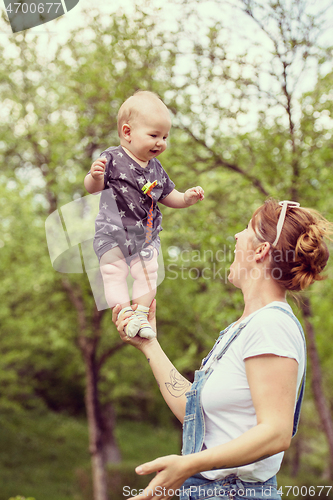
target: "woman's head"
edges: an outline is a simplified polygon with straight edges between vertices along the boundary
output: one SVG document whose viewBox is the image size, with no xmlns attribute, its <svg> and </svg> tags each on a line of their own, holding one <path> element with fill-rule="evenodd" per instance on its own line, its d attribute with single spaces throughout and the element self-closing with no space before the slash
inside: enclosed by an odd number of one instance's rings
<svg viewBox="0 0 333 500">
<path fill-rule="evenodd" d="M 332 234 L 332 224 L 314 210 L 301 207 L 288 205 L 280 234 L 277 240 L 277 225 L 283 208 L 276 200 L 270 199 L 254 212 L 251 222 L 255 234 L 254 247 L 258 244 L 265 242 L 270 243 L 271 275 L 282 287 L 288 290 L 298 291 L 303 290 L 317 280 L 325 279 L 321 274 L 329 258 L 329 252 L 324 238 Z"/>
</svg>

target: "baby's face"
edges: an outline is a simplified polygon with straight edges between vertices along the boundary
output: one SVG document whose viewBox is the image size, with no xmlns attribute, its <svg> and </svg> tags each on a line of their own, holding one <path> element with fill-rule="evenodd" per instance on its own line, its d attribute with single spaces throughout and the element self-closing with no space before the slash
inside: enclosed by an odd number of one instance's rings
<svg viewBox="0 0 333 500">
<path fill-rule="evenodd" d="M 167 148 L 167 140 L 171 126 L 171 122 L 168 110 L 166 109 L 156 109 L 151 112 L 141 113 L 130 123 L 130 130 L 128 144 L 126 144 L 127 149 L 137 158 L 143 162 L 147 162 L 151 159 L 161 154 Z"/>
</svg>

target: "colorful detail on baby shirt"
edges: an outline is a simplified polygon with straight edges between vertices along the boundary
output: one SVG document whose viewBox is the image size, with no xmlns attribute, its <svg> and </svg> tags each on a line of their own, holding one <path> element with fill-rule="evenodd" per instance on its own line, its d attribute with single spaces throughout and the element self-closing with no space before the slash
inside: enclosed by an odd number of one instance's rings
<svg viewBox="0 0 333 500">
<path fill-rule="evenodd" d="M 136 234 L 136 244 L 143 245 L 145 241 L 145 235 L 147 228 L 147 223 L 151 216 L 151 228 L 153 235 L 157 236 L 162 229 L 161 223 L 162 215 L 157 203 L 170 194 L 176 185 L 170 179 L 157 158 L 150 160 L 146 168 L 142 167 L 129 157 L 121 146 L 107 148 L 100 156 L 107 158 L 104 175 L 104 189 L 101 194 L 99 213 L 96 219 L 95 246 L 98 247 L 100 241 L 105 240 L 105 235 L 112 235 L 115 239 L 119 238 L 127 248 L 130 244 L 128 238 L 124 240 L 124 231 Z M 145 194 L 142 189 L 147 183 L 149 187 L 154 186 L 149 195 Z M 120 232 L 123 233 L 120 239 Z"/>
</svg>

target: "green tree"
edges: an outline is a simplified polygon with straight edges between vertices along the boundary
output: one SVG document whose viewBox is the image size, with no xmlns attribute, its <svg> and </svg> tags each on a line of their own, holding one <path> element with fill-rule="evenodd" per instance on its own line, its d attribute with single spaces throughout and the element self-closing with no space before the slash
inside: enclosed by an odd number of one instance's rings
<svg viewBox="0 0 333 500">
<path fill-rule="evenodd" d="M 38 353 L 41 370 L 46 370 L 50 349 L 57 349 L 53 367 L 64 366 L 71 355 L 64 380 L 86 373 L 86 405 L 89 424 L 95 500 L 107 499 L 105 468 L 107 444 L 114 454 L 112 403 L 118 402 L 118 415 L 144 415 L 153 409 L 157 419 L 166 419 L 152 381 L 137 354 L 121 348 L 116 336 L 108 336 L 111 320 L 110 315 L 96 309 L 88 280 L 82 275 L 63 275 L 52 272 L 45 245 L 41 244 L 44 221 L 48 215 L 84 194 L 83 178 L 96 154 L 117 141 L 116 114 L 121 102 L 138 88 L 156 90 L 174 113 L 174 125 L 169 148 L 163 156 L 163 163 L 180 190 L 199 183 L 205 188 L 206 200 L 184 212 L 163 208 L 165 217 L 162 246 L 167 276 L 158 291 L 158 326 L 162 342 L 179 369 L 189 375 L 211 343 L 212 334 L 231 322 L 241 309 L 241 295 L 227 283 L 227 266 L 233 258 L 233 235 L 248 222 L 249 215 L 268 194 L 283 198 L 291 197 L 331 214 L 329 163 L 331 159 L 328 130 L 321 119 L 330 111 L 330 77 L 320 79 L 314 92 L 301 96 L 293 76 L 300 71 L 299 60 L 318 62 L 317 23 L 292 11 L 293 26 L 297 28 L 296 38 L 288 27 L 289 14 L 280 2 L 261 10 L 258 3 L 243 2 L 245 18 L 257 23 L 271 42 L 263 58 L 254 62 L 247 54 L 234 54 L 228 43 L 229 32 L 222 22 L 203 27 L 194 10 L 175 32 L 162 34 L 152 16 L 138 10 L 131 19 L 123 15 L 116 15 L 103 22 L 98 16 L 88 20 L 90 40 L 82 40 L 80 32 L 73 33 L 65 47 L 59 47 L 54 57 L 40 56 L 34 36 L 17 35 L 12 43 L 13 57 L 1 55 L 1 96 L 4 104 L 0 140 L 5 200 L 2 206 L 7 234 L 21 235 L 19 257 L 13 241 L 5 240 L 2 270 L 6 277 L 1 312 L 7 330 L 20 333 L 24 348 L 21 353 L 10 335 L 2 338 L 4 352 L 3 365 L 7 370 L 7 403 L 21 400 L 20 368 L 27 371 L 29 355 Z M 321 315 L 305 316 L 317 330 L 330 306 L 330 294 L 326 285 L 320 284 L 312 300 Z M 26 214 L 20 193 L 22 179 L 30 194 L 24 201 L 31 207 Z M 257 126 L 243 125 L 245 117 L 257 108 Z M 25 245 L 23 225 L 32 229 L 31 247 Z M 271 74 L 273 92 L 262 86 L 262 77 Z M 328 367 L 330 358 L 321 344 L 320 358 Z M 24 214 L 22 225 L 15 218 L 15 209 Z M 185 36 L 188 42 L 185 55 L 180 43 Z M 192 60 L 190 69 L 184 64 L 186 54 Z M 328 381 L 325 369 L 323 383 L 327 395 Z M 29 395 L 31 388 L 28 379 L 24 392 Z M 15 369 L 8 371 L 13 354 Z M 184 3 L 184 12 L 194 8 Z M 300 9 L 306 2 L 297 2 Z"/>
<path fill-rule="evenodd" d="M 158 81 L 154 78 L 160 59 L 160 52 L 147 35 L 155 26 L 145 13 L 137 11 L 134 23 L 124 15 L 114 16 L 104 28 L 96 17 L 90 22 L 92 37 L 88 46 L 80 38 L 80 32 L 73 33 L 66 47 L 59 47 L 52 59 L 39 55 L 37 38 L 25 33 L 14 38 L 11 48 L 13 57 L 2 55 L 1 93 L 4 104 L 5 119 L 0 131 L 2 146 L 2 161 L 6 168 L 4 173 L 7 190 L 12 184 L 18 191 L 22 186 L 15 178 L 24 178 L 35 199 L 40 196 L 39 212 L 35 215 L 37 224 L 43 223 L 49 214 L 84 193 L 83 178 L 90 166 L 95 149 L 106 147 L 115 136 L 116 113 L 121 102 L 139 86 L 155 89 Z M 114 414 L 110 397 L 100 394 L 107 371 L 105 367 L 106 361 L 125 345 L 119 340 L 101 333 L 110 327 L 110 315 L 104 327 L 102 323 L 106 310 L 97 311 L 87 278 L 82 275 L 64 275 L 48 274 L 49 283 L 41 288 L 45 292 L 53 287 L 52 298 L 44 304 L 46 308 L 55 303 L 59 317 L 56 322 L 58 329 L 63 320 L 64 335 L 60 333 L 56 340 L 78 347 L 84 362 L 86 381 L 85 397 L 90 439 L 89 447 L 92 459 L 95 499 L 100 500 L 107 498 L 105 466 L 108 461 L 116 461 L 120 459 L 114 436 Z M 28 257 L 36 264 L 43 260 L 43 266 L 47 266 L 45 244 L 44 255 L 33 256 L 38 247 L 34 246 Z M 43 317 L 31 313 L 29 327 L 36 330 Z M 20 302 L 16 300 L 9 314 L 16 314 L 26 303 L 20 294 Z M 37 286 L 34 276 L 25 276 L 25 287 Z M 9 281 L 14 288 L 17 284 L 11 274 Z M 36 333 L 36 338 L 41 345 L 45 339 Z M 34 303 L 33 297 L 29 297 L 29 307 Z M 54 319 L 57 315 L 49 314 L 49 320 Z M 42 315 L 43 307 L 38 307 L 38 313 Z M 13 135 L 8 134 L 9 127 L 14 131 Z M 23 261 L 24 272 L 28 269 Z M 14 244 L 11 248 L 15 256 Z"/>
<path fill-rule="evenodd" d="M 160 48 L 163 44 L 163 36 L 156 33 L 154 23 L 148 15 L 138 11 L 134 23 L 125 16 L 114 16 L 107 27 L 102 27 L 98 17 L 90 25 L 92 37 L 88 45 L 81 41 L 79 32 L 73 34 L 65 48 L 60 47 L 52 59 L 40 56 L 36 39 L 21 34 L 13 40 L 13 57 L 3 57 L 2 96 L 8 113 L 0 132 L 4 146 L 2 154 L 8 188 L 17 178 L 24 175 L 35 197 L 39 197 L 40 204 L 38 213 L 33 214 L 38 224 L 43 223 L 47 215 L 84 193 L 82 180 L 90 165 L 94 154 L 116 140 L 116 112 L 121 102 L 137 88 L 149 88 L 163 94 L 167 87 L 157 73 L 161 68 L 173 64 L 173 54 L 161 56 Z M 49 273 L 45 284 L 39 288 L 45 296 L 49 290 L 53 290 L 52 298 L 37 309 L 35 314 L 29 314 L 31 332 L 44 319 L 48 306 L 58 311 L 47 315 L 49 322 L 57 324 L 58 333 L 55 340 L 70 350 L 77 345 L 83 357 L 86 374 L 86 404 L 90 433 L 90 449 L 92 457 L 95 494 L 96 498 L 106 498 L 106 479 L 104 469 L 108 449 L 113 460 L 117 455 L 113 434 L 113 424 L 109 382 L 114 380 L 118 372 L 106 367 L 106 361 L 124 345 L 107 337 L 102 332 L 110 325 L 110 317 L 102 323 L 105 311 L 97 311 L 86 279 L 82 276 L 65 276 Z M 46 268 L 45 246 L 43 258 L 38 253 L 38 246 L 34 245 L 36 256 L 30 251 L 29 259 L 39 265 L 41 257 Z M 120 384 L 117 379 L 116 396 L 122 390 L 133 396 L 127 374 L 127 384 Z M 33 284 L 34 276 L 26 277 L 25 287 L 38 286 Z M 135 361 L 126 361 L 123 372 L 135 365 Z M 55 328 L 44 323 L 42 331 L 51 331 Z M 14 136 L 8 136 L 8 128 L 14 129 Z M 33 307 L 32 296 L 27 307 Z M 73 375 L 72 362 L 69 377 Z M 45 338 L 38 338 L 42 345 Z M 42 240 L 40 233 L 34 234 Z M 26 368 L 26 360 L 21 364 Z"/>
</svg>

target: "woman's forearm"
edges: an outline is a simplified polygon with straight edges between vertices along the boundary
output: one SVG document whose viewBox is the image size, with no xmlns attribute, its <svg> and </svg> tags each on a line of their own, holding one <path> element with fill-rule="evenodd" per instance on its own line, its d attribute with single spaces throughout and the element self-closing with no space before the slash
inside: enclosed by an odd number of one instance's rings
<svg viewBox="0 0 333 500">
<path fill-rule="evenodd" d="M 227 443 L 213 447 L 191 455 L 185 455 L 188 459 L 188 463 L 187 467 L 189 476 L 199 472 L 218 469 L 234 468 L 249 464 L 263 459 L 285 450 L 289 447 L 291 436 L 283 430 L 283 425 L 281 429 L 276 425 L 261 423 L 252 428 L 237 438 L 232 440 Z"/>
<path fill-rule="evenodd" d="M 258 461 L 283 450 L 287 442 L 283 434 L 275 424 L 261 423 L 230 442 L 202 451 L 196 453 L 185 455 L 170 455 L 165 457 L 161 457 L 150 462 L 143 464 L 136 468 L 136 472 L 141 475 L 148 474 L 155 472 L 157 473 L 143 493 L 135 497 L 135 500 L 146 500 L 147 494 L 152 492 L 151 500 L 167 500 L 171 498 L 169 491 L 174 491 L 182 485 L 186 479 L 197 473 L 217 469 L 225 469 L 234 468 Z M 167 492 L 161 497 L 161 491 Z"/>
<path fill-rule="evenodd" d="M 122 339 L 127 343 L 131 344 L 141 351 L 146 357 L 160 389 L 162 395 L 171 410 L 182 423 L 185 415 L 186 399 L 185 393 L 188 391 L 192 384 L 181 375 L 179 373 L 161 348 L 156 338 L 149 340 L 142 338 L 138 335 L 132 338 L 128 337 L 123 331 L 131 316 L 131 313 L 127 312 L 122 315 L 118 318 L 121 307 L 118 303 L 113 309 L 112 317 Z M 155 317 L 156 303 L 155 298 L 150 307 L 150 311 L 148 319 L 154 331 L 156 331 L 156 321 Z"/>
<path fill-rule="evenodd" d="M 142 351 L 145 355 L 154 375 L 164 399 L 176 417 L 182 422 L 184 418 L 185 414 L 186 398 L 185 394 L 191 386 L 190 382 L 178 372 L 164 352 L 157 340 L 155 340 L 145 347 Z"/>
</svg>

